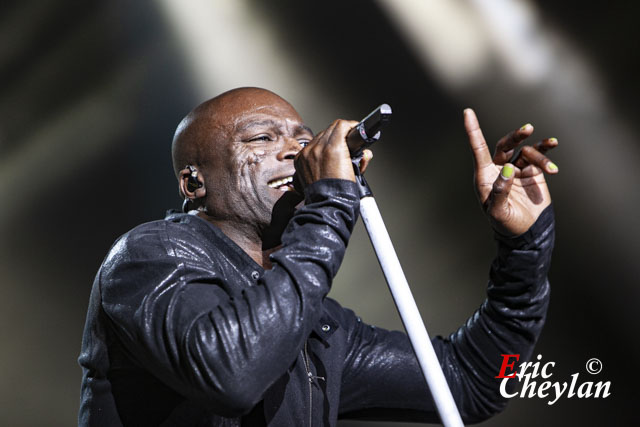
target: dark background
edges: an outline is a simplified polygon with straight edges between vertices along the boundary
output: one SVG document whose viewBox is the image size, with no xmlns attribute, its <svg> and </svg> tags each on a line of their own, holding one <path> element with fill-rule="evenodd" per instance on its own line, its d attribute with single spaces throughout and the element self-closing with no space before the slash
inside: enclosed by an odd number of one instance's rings
<svg viewBox="0 0 640 427">
<path fill-rule="evenodd" d="M 551 273 L 552 301 L 546 326 L 535 352 L 556 363 L 552 380 L 562 382 L 578 371 L 582 381 L 611 381 L 611 396 L 606 399 L 561 399 L 551 407 L 542 399 L 513 399 L 506 411 L 483 425 L 491 426 L 636 425 L 638 343 L 637 312 L 640 242 L 636 211 L 640 205 L 637 130 L 638 7 L 619 2 L 537 1 L 452 2 L 388 1 L 313 2 L 240 0 L 232 1 L 84 2 L 41 0 L 5 1 L 0 6 L 0 238 L 0 424 L 10 426 L 64 426 L 76 424 L 81 370 L 76 364 L 92 278 L 114 239 L 137 224 L 162 217 L 166 209 L 180 206 L 170 161 L 170 141 L 178 121 L 196 104 L 234 86 L 263 86 L 290 100 L 316 132 L 338 117 L 358 119 L 383 101 L 394 107 L 394 120 L 377 147 L 368 177 L 431 335 L 447 334 L 456 329 L 482 302 L 489 264 L 495 251 L 492 235 L 473 193 L 471 159 L 462 125 L 462 108 L 474 107 L 489 143 L 529 121 L 536 127 L 535 137 L 558 137 L 561 146 L 551 154 L 561 173 L 549 179 L 557 216 L 557 240 Z M 360 223 L 331 295 L 357 311 L 365 321 L 390 328 L 402 328 L 363 228 Z M 583 366 L 591 356 L 602 360 L 603 372 L 591 377 Z"/>
</svg>

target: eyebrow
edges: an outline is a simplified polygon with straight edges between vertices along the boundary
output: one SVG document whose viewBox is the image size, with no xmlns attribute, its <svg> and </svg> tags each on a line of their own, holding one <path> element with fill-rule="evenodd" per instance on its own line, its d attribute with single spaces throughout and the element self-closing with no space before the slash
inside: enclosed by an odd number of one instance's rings
<svg viewBox="0 0 640 427">
<path fill-rule="evenodd" d="M 296 133 L 308 132 L 309 133 L 313 136 L 314 134 L 311 128 L 305 125 L 299 125 L 297 126 L 296 127 Z"/>
<path fill-rule="evenodd" d="M 274 120 L 268 119 L 263 120 L 255 121 L 250 121 L 244 124 L 240 124 L 236 129 L 238 132 L 243 132 L 251 129 L 255 127 L 275 127 L 279 129 L 282 127 L 281 123 Z M 307 125 L 297 124 L 294 129 L 294 134 L 297 134 L 307 132 L 314 136 L 313 131 Z"/>
</svg>

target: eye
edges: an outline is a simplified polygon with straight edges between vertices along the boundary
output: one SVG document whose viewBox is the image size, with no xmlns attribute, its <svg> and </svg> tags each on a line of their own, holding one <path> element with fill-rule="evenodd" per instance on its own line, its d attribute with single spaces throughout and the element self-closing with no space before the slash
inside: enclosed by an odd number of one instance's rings
<svg viewBox="0 0 640 427">
<path fill-rule="evenodd" d="M 299 139 L 298 141 L 301 147 L 303 148 L 307 146 L 310 142 L 310 140 L 304 139 Z"/>
<path fill-rule="evenodd" d="M 273 140 L 270 136 L 265 134 L 261 134 L 253 137 L 248 140 L 250 142 L 254 142 L 261 141 L 268 142 Z"/>
</svg>

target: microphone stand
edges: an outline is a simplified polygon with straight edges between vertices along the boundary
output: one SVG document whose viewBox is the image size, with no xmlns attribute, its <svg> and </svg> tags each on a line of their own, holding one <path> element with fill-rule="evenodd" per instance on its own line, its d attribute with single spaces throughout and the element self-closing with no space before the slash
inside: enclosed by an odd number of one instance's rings
<svg viewBox="0 0 640 427">
<path fill-rule="evenodd" d="M 360 192 L 360 213 L 395 303 L 435 403 L 443 425 L 447 427 L 464 426 L 420 314 L 379 210 L 370 187 L 360 172 L 359 164 L 362 157 L 362 151 L 380 138 L 382 125 L 390 120 L 391 110 L 390 105 L 382 104 L 351 130 L 347 136 L 347 141 L 352 157 L 356 179 Z"/>
</svg>

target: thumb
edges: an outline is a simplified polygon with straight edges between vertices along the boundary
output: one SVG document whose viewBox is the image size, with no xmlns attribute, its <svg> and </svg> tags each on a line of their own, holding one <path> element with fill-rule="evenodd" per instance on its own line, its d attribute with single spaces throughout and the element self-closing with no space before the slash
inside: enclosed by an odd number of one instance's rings
<svg viewBox="0 0 640 427">
<path fill-rule="evenodd" d="M 506 217 L 509 211 L 508 202 L 509 194 L 513 184 L 515 172 L 514 166 L 510 163 L 506 163 L 503 167 L 499 175 L 494 182 L 490 198 L 490 205 L 489 209 L 492 216 L 497 219 Z"/>
<path fill-rule="evenodd" d="M 366 170 L 369 164 L 373 157 L 373 154 L 371 150 L 367 149 L 366 148 L 363 152 L 362 158 L 360 162 L 360 173 L 363 174 Z"/>
</svg>

